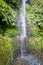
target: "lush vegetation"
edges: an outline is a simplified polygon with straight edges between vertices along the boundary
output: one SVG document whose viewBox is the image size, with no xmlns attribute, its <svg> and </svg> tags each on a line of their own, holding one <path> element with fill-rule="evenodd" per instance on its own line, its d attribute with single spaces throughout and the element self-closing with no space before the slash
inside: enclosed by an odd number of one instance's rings
<svg viewBox="0 0 43 65">
<path fill-rule="evenodd" d="M 17 15 L 21 6 L 21 0 L 8 0 L 10 1 L 6 0 L 0 0 L 0 56 L 1 62 L 0 60 L 0 65 L 10 65 L 10 64 L 13 60 L 14 59 L 20 54 L 20 40 L 17 40 L 16 36 L 19 35 L 20 31 L 19 29 L 18 31 L 17 24 L 17 18 L 18 16 Z M 27 41 L 26 45 L 27 53 L 31 53 L 39 55 L 43 55 L 43 0 L 39 1 L 41 0 L 35 0 L 31 1 L 31 6 L 28 1 L 28 4 L 27 2 L 26 9 L 26 16 L 27 20 L 26 20 L 27 34 L 28 38 L 27 36 Z"/>
<path fill-rule="evenodd" d="M 4 35 L 8 32 L 9 34 L 12 28 L 12 30 L 11 34 L 15 35 L 14 34 L 16 33 L 17 34 L 16 32 L 19 30 L 16 29 L 14 31 L 14 26 L 16 28 L 16 19 L 15 21 L 16 17 L 16 11 L 15 13 L 14 9 L 10 8 L 12 7 L 8 5 L 5 1 L 1 0 L 0 1 L 0 32 L 3 36 Z M 8 31 L 7 32 L 7 30 L 8 30 Z"/>
<path fill-rule="evenodd" d="M 43 1 L 41 0 L 42 1 L 38 0 L 34 0 L 31 6 L 29 5 L 28 4 L 26 10 L 27 8 L 27 25 L 30 26 L 28 29 L 29 31 L 27 31 L 28 33 L 27 32 L 28 36 L 30 31 L 30 36 L 29 39 L 29 40 L 27 44 L 28 48 L 27 46 L 27 50 L 30 52 L 31 51 L 33 53 L 38 54 L 40 54 L 38 55 L 43 54 Z M 30 28 L 30 30 L 29 29 Z"/>
<path fill-rule="evenodd" d="M 19 32 L 16 25 L 17 21 L 16 23 L 16 14 L 17 14 L 16 10 L 14 10 L 11 6 L 10 4 L 9 6 L 10 2 L 8 3 L 7 1 L 1 0 L 0 1 L 0 58 L 1 62 L 0 60 L 0 65 L 10 65 L 10 64 L 13 59 L 13 57 L 16 58 L 16 57 L 18 53 L 18 51 L 16 55 L 15 51 L 16 53 L 15 49 L 19 50 L 17 49 L 19 46 L 17 48 L 17 43 L 14 37 L 14 39 L 11 39 L 18 34 L 19 34 Z M 16 44 L 16 48 L 15 46 Z M 13 5 L 12 4 L 12 6 L 13 6 Z M 14 4 L 14 6 L 15 6 L 15 5 Z M 14 40 L 14 41 L 13 42 L 13 40 Z M 15 47 L 15 48 L 14 49 L 14 47 Z M 15 56 L 14 57 L 14 55 L 15 55 Z"/>
<path fill-rule="evenodd" d="M 13 59 L 13 48 L 11 39 L 8 37 L 4 37 L 0 35 L 0 65 L 10 65 L 10 63 Z"/>
</svg>

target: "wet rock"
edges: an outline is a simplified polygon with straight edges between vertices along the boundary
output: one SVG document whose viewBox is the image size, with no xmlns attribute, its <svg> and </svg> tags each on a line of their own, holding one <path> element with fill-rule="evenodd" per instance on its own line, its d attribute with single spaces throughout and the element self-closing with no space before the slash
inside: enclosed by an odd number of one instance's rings
<svg viewBox="0 0 43 65">
<path fill-rule="evenodd" d="M 15 65 L 41 65 L 41 61 L 36 57 L 32 55 L 27 55 L 29 56 L 24 56 L 17 59 L 16 63 L 12 64 Z"/>
</svg>

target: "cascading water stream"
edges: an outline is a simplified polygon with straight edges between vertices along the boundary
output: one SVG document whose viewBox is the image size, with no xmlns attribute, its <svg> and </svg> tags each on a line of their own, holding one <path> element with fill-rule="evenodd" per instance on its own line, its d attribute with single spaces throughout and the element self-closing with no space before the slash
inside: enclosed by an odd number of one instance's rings
<svg viewBox="0 0 43 65">
<path fill-rule="evenodd" d="M 41 62 L 38 60 L 39 59 L 32 55 L 26 55 L 25 57 L 26 51 L 26 19 L 25 21 L 26 17 L 25 19 L 26 15 L 26 0 L 22 0 L 22 4 L 20 12 L 20 16 L 18 17 L 20 17 L 19 22 L 20 29 L 21 31 L 19 39 L 20 39 L 21 43 L 21 54 L 20 58 L 16 58 L 19 59 L 21 59 L 19 61 L 19 63 L 22 58 L 24 61 L 23 62 L 25 62 L 29 64 L 30 65 L 41 65 Z M 22 61 L 20 62 L 22 63 Z M 24 64 L 23 63 L 23 65 L 24 65 Z"/>
<path fill-rule="evenodd" d="M 26 55 L 25 57 L 26 51 L 26 17 L 25 19 L 26 15 L 26 0 L 22 0 L 22 4 L 20 12 L 20 16 L 19 23 L 20 29 L 21 31 L 19 39 L 20 39 L 21 43 L 21 54 L 20 58 L 16 58 L 19 59 L 20 59 L 19 62 L 20 62 L 21 58 L 23 60 L 25 60 L 23 62 L 25 62 L 29 64 L 30 65 L 41 65 L 41 62 L 38 60 L 39 59 L 32 55 Z M 22 64 L 22 60 L 21 62 Z M 24 64 L 23 63 L 23 65 L 24 65 Z"/>
<path fill-rule="evenodd" d="M 26 44 L 25 46 L 26 42 L 26 24 L 25 20 L 26 8 L 26 1 L 24 0 L 22 0 L 22 5 L 20 15 L 20 27 L 21 33 L 20 34 L 21 46 L 21 55 L 22 57 L 25 53 L 26 51 L 25 47 L 26 49 Z"/>
</svg>

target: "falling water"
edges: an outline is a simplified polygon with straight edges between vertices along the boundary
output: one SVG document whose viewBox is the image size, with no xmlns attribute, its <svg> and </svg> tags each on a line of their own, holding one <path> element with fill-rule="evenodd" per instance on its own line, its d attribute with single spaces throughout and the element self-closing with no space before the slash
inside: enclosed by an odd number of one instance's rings
<svg viewBox="0 0 43 65">
<path fill-rule="evenodd" d="M 19 24 L 21 32 L 20 35 L 19 40 L 20 38 L 21 44 L 21 54 L 20 58 L 23 59 L 24 60 L 31 65 L 41 65 L 41 62 L 37 59 L 39 58 L 34 57 L 36 56 L 30 55 L 25 55 L 27 56 L 23 55 L 26 53 L 26 19 L 25 21 L 26 17 L 25 19 L 26 13 L 26 2 L 25 1 L 27 0 L 22 0 L 22 6 L 20 12 L 20 16 L 19 23 L 21 24 Z M 18 58 L 16 58 L 18 59 L 20 59 Z M 19 60 L 19 61 L 20 61 L 21 60 Z"/>
<path fill-rule="evenodd" d="M 26 4 L 25 0 L 22 0 L 22 5 L 20 15 L 20 27 L 21 31 L 20 35 L 21 43 L 21 56 L 25 56 L 24 55 L 26 51 L 26 48 L 25 50 L 26 46 L 25 43 L 26 45 L 26 25 L 25 20 L 26 8 Z"/>
<path fill-rule="evenodd" d="M 26 29 L 25 18 L 26 9 L 25 4 L 25 0 L 22 0 L 22 6 L 21 17 L 21 36 L 26 37 Z"/>
<path fill-rule="evenodd" d="M 24 60 L 31 65 L 41 65 L 41 62 L 37 59 L 39 58 L 34 57 L 36 56 L 30 55 L 25 55 L 27 56 L 23 55 L 26 54 L 26 19 L 25 21 L 26 17 L 25 19 L 26 13 L 26 2 L 25 1 L 27 0 L 22 0 L 22 6 L 20 12 L 20 16 L 19 23 L 21 24 L 19 24 L 21 32 L 20 34 L 20 38 L 19 36 L 21 43 L 21 54 L 20 58 Z M 19 59 L 18 57 L 17 59 Z"/>
</svg>

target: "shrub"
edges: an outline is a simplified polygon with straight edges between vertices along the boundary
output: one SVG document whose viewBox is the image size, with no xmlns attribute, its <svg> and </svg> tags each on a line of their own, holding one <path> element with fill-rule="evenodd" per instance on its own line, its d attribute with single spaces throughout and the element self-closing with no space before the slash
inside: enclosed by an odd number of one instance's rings
<svg viewBox="0 0 43 65">
<path fill-rule="evenodd" d="M 35 37 L 33 38 L 32 36 L 30 39 L 29 37 L 29 42 L 27 44 L 27 52 L 40 55 L 43 54 L 43 38 L 41 37 Z"/>
<path fill-rule="evenodd" d="M 16 11 L 12 10 L 14 9 L 10 7 L 4 0 L 0 0 L 0 30 L 1 28 L 0 32 L 2 30 L 1 34 L 2 33 L 3 36 L 4 34 L 7 29 L 7 28 L 11 28 L 13 25 L 12 26 L 13 22 L 15 25 L 15 18 L 16 16 L 14 12 Z"/>
<path fill-rule="evenodd" d="M 4 37 L 0 36 L 0 65 L 10 65 L 10 63 L 13 59 L 13 53 L 12 42 L 10 38 L 6 37 Z"/>
<path fill-rule="evenodd" d="M 16 28 L 10 28 L 12 29 L 8 28 L 4 34 L 6 36 L 14 37 L 15 36 L 19 34 L 20 33 L 18 29 Z"/>
</svg>

